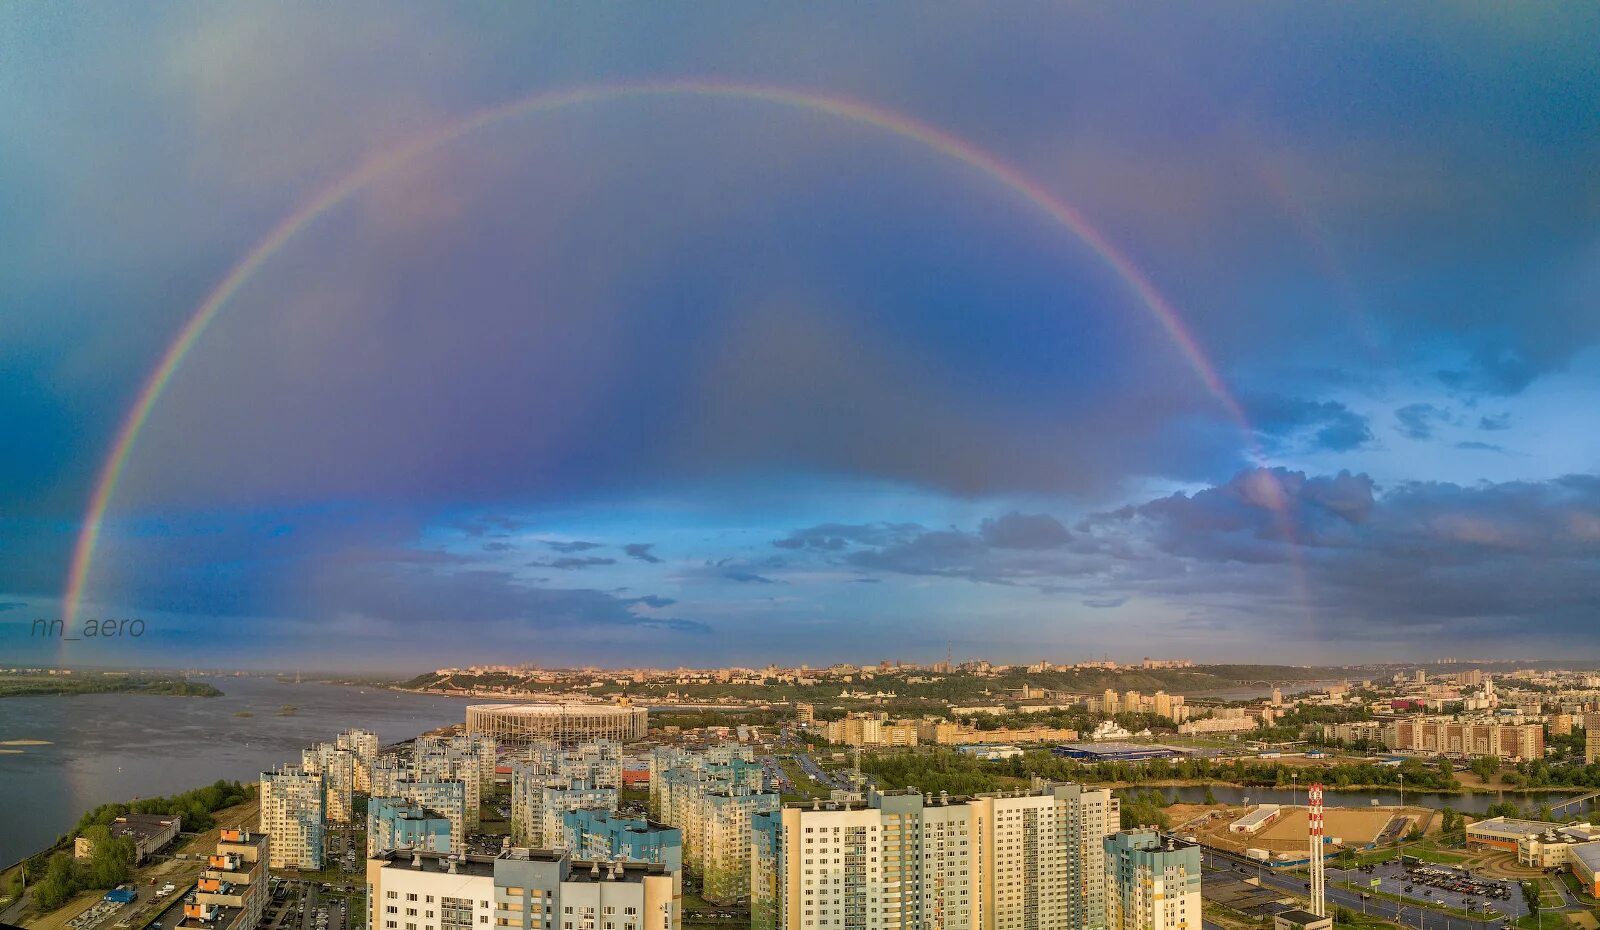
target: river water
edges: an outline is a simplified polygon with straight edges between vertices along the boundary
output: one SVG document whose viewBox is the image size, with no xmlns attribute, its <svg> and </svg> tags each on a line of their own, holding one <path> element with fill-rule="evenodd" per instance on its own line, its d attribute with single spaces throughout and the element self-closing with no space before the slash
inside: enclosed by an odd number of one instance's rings
<svg viewBox="0 0 1600 930">
<path fill-rule="evenodd" d="M 224 779 L 248 781 L 283 761 L 298 763 L 300 749 L 353 726 L 374 730 L 385 745 L 464 719 L 467 699 L 311 683 L 291 684 L 270 679 L 226 677 L 206 680 L 226 693 L 223 697 L 205 698 L 118 694 L 0 698 L 0 742 L 40 740 L 47 745 L 0 745 L 0 867 L 47 847 L 76 823 L 81 814 L 102 803 L 176 793 Z M 278 715 L 285 704 L 296 708 L 292 716 Z"/>
<path fill-rule="evenodd" d="M 1455 794 L 1406 791 L 1403 800 L 1404 804 L 1442 809 L 1447 806 L 1464 813 L 1481 814 L 1491 805 L 1500 801 L 1509 801 L 1526 810 L 1535 810 L 1542 804 L 1558 805 L 1574 795 L 1558 793 L 1479 792 Z M 1228 804 L 1258 803 L 1305 804 L 1307 791 L 1303 786 L 1295 790 L 1260 787 L 1239 787 L 1215 785 L 1210 789 L 1217 802 Z M 1326 806 L 1361 807 L 1371 806 L 1374 801 L 1383 806 L 1397 806 L 1403 803 L 1400 791 L 1380 790 L 1324 790 L 1324 802 Z M 1159 791 L 1170 800 L 1188 803 L 1202 803 L 1207 792 L 1204 786 L 1145 789 Z M 1573 810 L 1574 814 L 1588 812 Z"/>
</svg>

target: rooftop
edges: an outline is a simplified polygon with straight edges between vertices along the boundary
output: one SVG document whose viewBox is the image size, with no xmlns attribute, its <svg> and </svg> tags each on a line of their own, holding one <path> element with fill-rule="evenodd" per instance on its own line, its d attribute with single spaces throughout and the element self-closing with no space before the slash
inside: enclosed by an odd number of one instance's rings
<svg viewBox="0 0 1600 930">
<path fill-rule="evenodd" d="M 1330 919 L 1302 909 L 1295 908 L 1281 912 L 1273 916 L 1304 926 Z"/>
</svg>

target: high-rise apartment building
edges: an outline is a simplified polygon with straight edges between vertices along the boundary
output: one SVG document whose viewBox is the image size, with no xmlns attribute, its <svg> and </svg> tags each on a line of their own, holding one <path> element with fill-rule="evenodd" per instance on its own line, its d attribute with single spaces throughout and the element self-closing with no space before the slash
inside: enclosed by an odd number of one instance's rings
<svg viewBox="0 0 1600 930">
<path fill-rule="evenodd" d="M 1600 713 L 1589 712 L 1583 716 L 1585 731 L 1585 761 L 1591 763 L 1600 761 Z"/>
<path fill-rule="evenodd" d="M 337 734 L 335 740 L 336 747 L 353 753 L 356 758 L 355 791 L 371 794 L 371 770 L 379 756 L 379 741 L 376 733 L 368 730 L 360 729 L 350 729 Z"/>
<path fill-rule="evenodd" d="M 1104 839 L 1104 858 L 1107 930 L 1187 930 L 1201 927 L 1201 858 L 1199 845 L 1163 836 L 1152 830 L 1122 831 Z"/>
<path fill-rule="evenodd" d="M 773 930 L 1093 930 L 1104 927 L 1104 837 L 1116 830 L 1120 805 L 1109 790 L 1041 783 L 1030 791 L 959 798 L 915 793 L 870 794 L 865 801 L 805 802 L 785 805 L 778 814 L 753 817 L 750 871 L 753 924 Z"/>
<path fill-rule="evenodd" d="M 781 803 L 779 794 L 752 791 L 745 787 L 712 789 L 702 795 L 688 828 L 695 836 L 693 859 L 687 863 L 690 871 L 700 876 L 703 897 L 714 903 L 728 903 L 749 895 L 752 816 L 779 810 Z"/>
<path fill-rule="evenodd" d="M 321 743 L 302 751 L 301 771 L 323 775 L 326 794 L 325 801 L 325 820 L 331 823 L 350 823 L 353 806 L 353 794 L 356 789 L 359 760 L 354 751 L 339 748 L 336 743 Z"/>
<path fill-rule="evenodd" d="M 559 845 L 577 859 L 609 861 L 617 860 L 660 864 L 670 873 L 681 874 L 683 865 L 682 830 L 649 820 L 618 816 L 614 811 L 603 808 L 581 808 L 565 812 L 563 819 L 563 835 Z"/>
<path fill-rule="evenodd" d="M 495 856 L 396 851 L 367 860 L 369 927 L 373 930 L 531 930 L 679 930 L 680 909 L 674 896 L 674 878 L 659 864 L 577 861 L 562 851 L 510 848 Z"/>
<path fill-rule="evenodd" d="M 296 767 L 283 767 L 276 771 L 262 774 L 260 784 L 260 831 L 269 836 L 269 865 L 273 869 L 321 870 L 324 850 L 326 790 L 322 774 L 304 772 Z"/>
<path fill-rule="evenodd" d="M 402 797 L 377 797 L 370 798 L 367 810 L 367 857 L 372 857 L 383 851 L 402 849 L 421 849 L 439 852 L 452 852 L 452 822 L 445 815 Z"/>
<path fill-rule="evenodd" d="M 459 780 L 442 780 L 402 776 L 385 780 L 387 791 L 384 797 L 398 798 L 433 812 L 447 820 L 450 825 L 450 851 L 460 851 L 466 849 L 465 840 L 468 830 L 466 823 L 466 784 Z"/>
<path fill-rule="evenodd" d="M 591 787 L 576 779 L 568 784 L 552 784 L 542 770 L 520 763 L 513 765 L 511 780 L 511 836 L 514 844 L 536 847 L 553 847 L 561 844 L 564 828 L 564 818 L 567 812 L 583 808 L 598 808 L 610 811 L 617 810 L 620 792 L 614 787 Z"/>
<path fill-rule="evenodd" d="M 192 899 L 185 902 L 181 921 L 176 926 L 182 930 L 255 930 L 262 917 L 269 894 L 268 880 L 269 836 L 225 828 L 221 833 L 215 852 L 207 857 L 205 868 L 197 880 Z"/>
</svg>

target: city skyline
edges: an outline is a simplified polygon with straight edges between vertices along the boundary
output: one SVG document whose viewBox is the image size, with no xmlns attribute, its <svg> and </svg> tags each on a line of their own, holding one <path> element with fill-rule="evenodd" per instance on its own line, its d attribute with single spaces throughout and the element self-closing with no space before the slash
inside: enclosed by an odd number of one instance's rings
<svg viewBox="0 0 1600 930">
<path fill-rule="evenodd" d="M 788 9 L 774 22 L 747 12 L 398 10 L 362 5 L 189 10 L 155 4 L 0 14 L 20 53 L 0 62 L 10 156 L 0 166 L 0 276 L 0 415 L 14 452 L 0 459 L 0 652 L 13 664 L 402 670 L 491 661 L 707 666 L 964 656 L 1006 661 L 1115 655 L 1337 665 L 1458 654 L 1600 658 L 1600 279 L 1596 278 L 1600 89 L 1586 38 L 1600 30 L 1594 8 L 1484 10 L 1470 7 L 1026 11 L 1000 23 L 975 8 L 902 18 L 863 10 Z M 137 637 L 34 636 L 35 620 L 141 619 Z"/>
</svg>

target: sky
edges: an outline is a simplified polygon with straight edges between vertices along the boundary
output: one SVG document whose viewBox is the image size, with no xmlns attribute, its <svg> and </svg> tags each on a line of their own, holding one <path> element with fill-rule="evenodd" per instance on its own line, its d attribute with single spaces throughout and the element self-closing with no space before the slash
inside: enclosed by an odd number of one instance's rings
<svg viewBox="0 0 1600 930">
<path fill-rule="evenodd" d="M 1306 664 L 1435 658 L 1600 657 L 1600 172 L 1600 8 L 1574 4 L 1023 4 L 997 12 L 972 4 L 22 4 L 0 12 L 0 662 L 408 670 L 474 662 L 689 665 L 1165 656 Z M 143 620 L 138 637 L 41 636 L 37 621 L 59 618 Z M 152 396 L 146 386 L 208 299 L 213 311 Z M 110 486 L 100 480 L 141 397 L 154 396 Z M 74 548 L 90 529 L 80 597 L 68 602 Z"/>
</svg>

